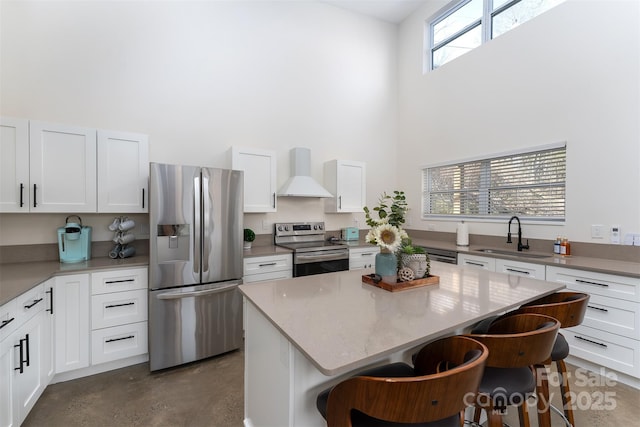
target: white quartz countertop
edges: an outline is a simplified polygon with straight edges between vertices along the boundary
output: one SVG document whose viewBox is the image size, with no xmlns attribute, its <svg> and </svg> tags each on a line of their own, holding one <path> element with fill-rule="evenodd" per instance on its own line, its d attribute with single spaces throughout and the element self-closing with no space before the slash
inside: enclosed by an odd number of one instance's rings
<svg viewBox="0 0 640 427">
<path fill-rule="evenodd" d="M 439 284 L 395 292 L 390 292 L 362 282 L 362 275 L 374 272 L 369 270 L 348 271 L 275 281 L 241 285 L 240 291 L 275 327 L 325 375 L 335 375 L 347 372 L 405 348 L 409 348 L 468 327 L 482 319 L 517 307 L 522 304 L 564 288 L 563 284 L 543 281 L 436 262 L 432 262 L 431 274 L 439 276 Z"/>
</svg>

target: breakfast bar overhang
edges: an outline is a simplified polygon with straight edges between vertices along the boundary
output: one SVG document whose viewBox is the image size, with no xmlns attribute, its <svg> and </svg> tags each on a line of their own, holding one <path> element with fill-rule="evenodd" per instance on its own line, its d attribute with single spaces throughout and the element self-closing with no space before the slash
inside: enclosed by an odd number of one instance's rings
<svg viewBox="0 0 640 427">
<path fill-rule="evenodd" d="M 412 354 L 424 344 L 439 337 L 466 332 L 470 326 L 487 317 L 501 313 L 564 288 L 563 284 L 433 262 L 430 273 L 439 277 L 439 284 L 392 292 L 362 282 L 362 275 L 371 272 L 366 270 L 348 271 L 254 284 L 241 285 L 240 289 L 245 298 L 244 314 L 245 344 L 245 426 L 326 426 L 315 405 L 316 397 L 321 391 L 366 368 L 398 361 L 410 362 Z"/>
</svg>

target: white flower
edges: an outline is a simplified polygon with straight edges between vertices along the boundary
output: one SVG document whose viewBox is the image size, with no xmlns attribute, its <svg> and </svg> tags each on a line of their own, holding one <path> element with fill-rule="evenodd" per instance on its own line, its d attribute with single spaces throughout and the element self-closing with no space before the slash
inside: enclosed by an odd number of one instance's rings
<svg viewBox="0 0 640 427">
<path fill-rule="evenodd" d="M 389 224 L 382 224 L 371 230 L 367 235 L 367 241 L 375 243 L 383 249 L 389 250 L 391 252 L 396 252 L 400 247 L 402 243 L 402 234 L 406 234 L 401 229 Z"/>
</svg>

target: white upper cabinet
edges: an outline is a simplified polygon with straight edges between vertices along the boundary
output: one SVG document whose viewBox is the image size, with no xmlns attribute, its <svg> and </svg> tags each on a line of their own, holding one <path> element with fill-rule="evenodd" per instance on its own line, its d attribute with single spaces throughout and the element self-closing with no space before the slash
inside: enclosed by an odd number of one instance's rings
<svg viewBox="0 0 640 427">
<path fill-rule="evenodd" d="M 30 204 L 29 175 L 29 123 L 27 119 L 0 118 L 0 212 L 28 212 Z"/>
<path fill-rule="evenodd" d="M 231 168 L 235 170 L 240 170 L 244 171 L 244 212 L 276 212 L 277 208 L 276 197 L 276 155 L 275 151 L 267 150 L 231 147 Z"/>
<path fill-rule="evenodd" d="M 31 195 L 30 212 L 96 212 L 96 130 L 34 121 L 30 121 L 30 187 Z"/>
<path fill-rule="evenodd" d="M 148 212 L 149 145 L 147 135 L 133 133 L 99 130 L 97 134 L 98 184 L 98 212 L 111 213 L 141 213 Z"/>
<path fill-rule="evenodd" d="M 333 160 L 324 163 L 324 185 L 326 189 L 334 195 L 334 197 L 324 199 L 325 212 L 332 213 L 362 212 L 365 205 L 366 207 L 366 165 L 363 161 Z"/>
</svg>

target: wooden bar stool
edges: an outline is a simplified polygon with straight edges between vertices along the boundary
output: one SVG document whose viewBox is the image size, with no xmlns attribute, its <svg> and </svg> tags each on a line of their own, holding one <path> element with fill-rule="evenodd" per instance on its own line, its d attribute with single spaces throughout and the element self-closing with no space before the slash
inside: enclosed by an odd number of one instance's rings
<svg viewBox="0 0 640 427">
<path fill-rule="evenodd" d="M 478 424 L 482 408 L 486 412 L 489 427 L 503 427 L 502 415 L 508 406 L 518 406 L 520 425 L 526 427 L 530 426 L 526 400 L 536 392 L 536 377 L 531 367 L 549 359 L 560 323 L 552 317 L 535 314 L 508 314 L 486 323 L 487 329 L 481 333 L 473 333 L 467 336 L 482 342 L 489 350 L 489 355 L 479 389 L 474 420 Z"/>
<path fill-rule="evenodd" d="M 550 413 L 540 406 L 550 407 L 563 417 L 567 425 L 574 426 L 574 420 L 570 390 L 564 359 L 569 355 L 569 346 L 563 335 L 558 334 L 552 351 L 550 360 L 545 361 L 544 365 L 555 363 L 558 374 L 564 413 L 549 404 L 549 388 L 546 376 L 538 379 L 538 411 L 539 425 L 543 427 L 551 425 Z M 554 294 L 544 297 L 522 306 L 515 312 L 520 313 L 535 313 L 553 317 L 559 321 L 562 328 L 566 328 L 576 326 L 582 323 L 588 306 L 589 294 L 574 292 L 559 292 Z M 542 375 L 546 375 L 546 369 L 536 369 Z"/>
<path fill-rule="evenodd" d="M 365 427 L 390 426 L 398 426 L 461 427 L 463 422 L 462 411 L 468 406 L 473 404 L 488 355 L 488 350 L 484 345 L 468 337 L 454 336 L 435 341 L 425 346 L 417 355 L 415 368 L 403 363 L 396 363 L 361 372 L 356 376 L 347 379 L 320 394 L 317 399 L 318 410 L 327 421 L 328 427 L 359 426 Z"/>
</svg>

